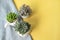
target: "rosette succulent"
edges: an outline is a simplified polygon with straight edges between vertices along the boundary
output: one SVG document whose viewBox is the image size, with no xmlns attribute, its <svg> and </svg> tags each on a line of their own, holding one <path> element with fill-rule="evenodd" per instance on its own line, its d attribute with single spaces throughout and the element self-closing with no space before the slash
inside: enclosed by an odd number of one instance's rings
<svg viewBox="0 0 60 40">
<path fill-rule="evenodd" d="M 11 23 L 13 23 L 17 18 L 17 14 L 16 14 L 12 12 L 11 12 L 7 14 L 7 21 Z"/>
<path fill-rule="evenodd" d="M 14 27 L 16 31 L 17 31 L 21 34 L 23 35 L 24 34 L 30 30 L 30 24 L 26 22 L 22 21 L 24 22 L 16 22 L 16 23 L 15 27 Z"/>
<path fill-rule="evenodd" d="M 23 4 L 19 11 L 19 14 L 24 17 L 29 16 L 32 12 L 31 8 L 27 5 Z"/>
</svg>

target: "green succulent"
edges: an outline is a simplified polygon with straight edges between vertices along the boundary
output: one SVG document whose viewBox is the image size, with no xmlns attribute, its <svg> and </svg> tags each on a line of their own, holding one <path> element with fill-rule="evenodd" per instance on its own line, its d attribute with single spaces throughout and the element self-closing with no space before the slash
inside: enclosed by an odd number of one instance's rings
<svg viewBox="0 0 60 40">
<path fill-rule="evenodd" d="M 12 12 L 11 12 L 7 14 L 7 21 L 11 23 L 15 21 L 17 18 L 17 14 L 16 14 Z"/>
<path fill-rule="evenodd" d="M 17 22 L 16 23 L 15 27 L 14 27 L 16 31 L 17 31 L 21 34 L 23 35 L 24 34 L 30 30 L 30 24 L 26 22 L 20 22 L 22 23 Z"/>
</svg>

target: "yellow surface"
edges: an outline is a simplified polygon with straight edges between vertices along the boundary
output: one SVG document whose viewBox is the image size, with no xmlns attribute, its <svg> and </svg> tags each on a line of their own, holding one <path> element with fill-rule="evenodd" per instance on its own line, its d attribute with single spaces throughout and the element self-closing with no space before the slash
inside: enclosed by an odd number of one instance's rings
<svg viewBox="0 0 60 40">
<path fill-rule="evenodd" d="M 32 32 L 31 33 L 33 40 L 60 40 L 60 0 L 14 0 L 18 10 L 23 4 L 27 4 L 31 7 L 32 11 L 32 13 L 30 17 L 25 19 L 27 21 L 32 25 Z"/>
</svg>

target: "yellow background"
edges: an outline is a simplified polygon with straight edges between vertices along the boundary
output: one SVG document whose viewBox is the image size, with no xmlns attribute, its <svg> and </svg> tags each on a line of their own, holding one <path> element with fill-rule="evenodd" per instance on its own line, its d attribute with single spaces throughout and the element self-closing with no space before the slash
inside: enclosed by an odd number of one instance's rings
<svg viewBox="0 0 60 40">
<path fill-rule="evenodd" d="M 32 26 L 32 32 L 31 33 L 33 40 L 60 40 L 60 0 L 14 0 L 15 3 L 18 10 L 19 10 L 20 7 L 24 4 L 26 4 L 30 6 L 32 10 L 32 13 L 30 17 L 25 19 L 24 20 L 29 22 Z"/>
</svg>

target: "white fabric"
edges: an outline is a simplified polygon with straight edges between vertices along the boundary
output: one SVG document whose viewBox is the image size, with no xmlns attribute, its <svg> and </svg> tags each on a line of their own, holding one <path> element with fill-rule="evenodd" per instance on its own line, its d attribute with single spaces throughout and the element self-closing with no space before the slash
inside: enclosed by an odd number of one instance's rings
<svg viewBox="0 0 60 40">
<path fill-rule="evenodd" d="M 14 5 L 12 0 L 0 0 L 0 40 L 31 40 L 31 38 L 29 34 L 25 37 L 21 37 L 12 29 L 14 28 L 9 25 L 8 24 L 6 28 L 4 28 L 4 26 L 6 22 L 6 15 L 7 13 L 13 11 L 11 12 L 16 12 L 17 14 L 17 11 Z"/>
</svg>

